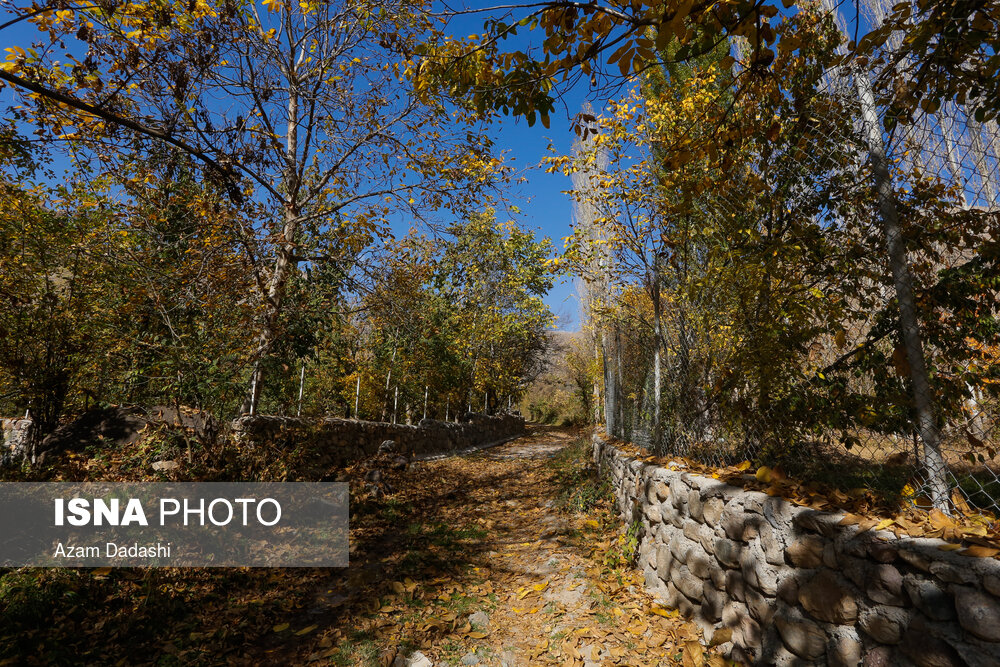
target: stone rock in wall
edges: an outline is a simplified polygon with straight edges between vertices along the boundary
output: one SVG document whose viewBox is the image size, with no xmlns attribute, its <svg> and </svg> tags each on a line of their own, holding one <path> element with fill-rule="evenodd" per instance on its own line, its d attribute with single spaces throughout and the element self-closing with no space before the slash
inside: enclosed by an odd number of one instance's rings
<svg viewBox="0 0 1000 667">
<path fill-rule="evenodd" d="M 750 611 L 751 617 L 758 621 L 762 625 L 770 625 L 777 609 L 777 602 L 775 598 L 764 595 L 752 588 L 746 588 L 746 598 L 745 603 Z"/>
<path fill-rule="evenodd" d="M 959 586 L 952 587 L 959 622 L 963 629 L 981 639 L 992 642 L 1000 642 L 1000 600 L 984 592 L 971 587 Z"/>
<path fill-rule="evenodd" d="M 659 524 L 662 520 L 660 511 L 660 507 L 658 503 L 646 503 L 643 507 L 643 512 L 648 522 L 652 524 Z"/>
<path fill-rule="evenodd" d="M 763 509 L 764 503 L 770 498 L 766 494 L 755 491 L 748 491 L 743 494 L 743 504 L 746 511 L 763 516 Z"/>
<path fill-rule="evenodd" d="M 708 555 L 700 548 L 692 548 L 688 553 L 688 557 L 686 561 L 687 568 L 693 575 L 699 579 L 704 580 L 709 577 L 711 568 L 711 561 Z"/>
<path fill-rule="evenodd" d="M 705 525 L 691 521 L 684 524 L 683 533 L 690 541 L 701 546 L 704 551 L 711 553 L 714 548 L 715 533 Z"/>
<path fill-rule="evenodd" d="M 763 551 L 755 540 L 741 553 L 740 559 L 741 571 L 745 580 L 748 585 L 759 590 L 767 595 L 772 596 L 777 593 L 777 582 L 778 578 L 777 569 L 766 562 Z"/>
<path fill-rule="evenodd" d="M 796 567 L 808 569 L 820 567 L 823 563 L 823 555 L 826 542 L 820 536 L 806 534 L 796 539 L 785 549 L 785 554 L 789 563 Z"/>
<path fill-rule="evenodd" d="M 759 537 L 761 546 L 764 552 L 766 562 L 772 565 L 782 565 L 785 563 L 784 552 L 784 545 L 782 542 L 780 534 L 772 525 L 766 522 L 762 522 L 759 526 Z"/>
<path fill-rule="evenodd" d="M 843 519 L 844 514 L 831 514 L 814 510 L 804 509 L 803 511 L 796 513 L 793 519 L 793 525 L 797 528 L 801 530 L 817 533 L 826 537 L 835 537 L 841 529 L 839 522 Z"/>
<path fill-rule="evenodd" d="M 670 569 L 673 562 L 673 557 L 669 549 L 670 548 L 662 547 L 657 550 L 656 570 L 658 575 L 663 581 L 669 581 Z"/>
<path fill-rule="evenodd" d="M 647 590 L 654 594 L 658 593 L 662 595 L 661 589 L 664 587 L 663 581 L 659 577 L 655 569 L 648 566 L 644 568 L 644 583 Z"/>
<path fill-rule="evenodd" d="M 888 564 L 882 563 L 871 568 L 868 573 L 866 592 L 874 602 L 902 607 L 905 601 L 902 593 L 903 579 L 898 569 Z"/>
<path fill-rule="evenodd" d="M 799 587 L 799 579 L 803 578 L 803 575 L 808 575 L 808 571 L 799 571 L 797 572 L 790 572 L 785 576 L 779 579 L 777 590 L 777 596 L 787 604 L 793 606 L 798 603 Z"/>
<path fill-rule="evenodd" d="M 735 500 L 731 500 L 725 506 L 721 520 L 721 525 L 727 537 L 732 540 L 742 541 L 745 521 L 745 512 L 741 501 Z"/>
<path fill-rule="evenodd" d="M 781 530 L 785 530 L 789 526 L 794 525 L 795 517 L 805 512 L 811 511 L 806 508 L 796 505 L 780 497 L 772 496 L 767 496 L 762 503 L 762 513 L 767 522 L 774 528 Z"/>
<path fill-rule="evenodd" d="M 956 615 L 953 597 L 932 581 L 927 580 L 911 575 L 906 575 L 903 579 L 903 588 L 912 604 L 931 619 L 937 621 L 946 621 L 954 619 Z"/>
<path fill-rule="evenodd" d="M 721 623 L 724 628 L 736 628 L 743 617 L 748 617 L 748 611 L 742 603 L 730 601 L 725 607 L 722 612 Z"/>
<path fill-rule="evenodd" d="M 676 560 L 682 563 L 687 561 L 689 551 L 695 546 L 692 542 L 681 533 L 675 532 L 668 545 L 671 553 Z"/>
<path fill-rule="evenodd" d="M 960 565 L 943 561 L 936 561 L 930 564 L 929 571 L 939 579 L 947 583 L 960 584 L 975 584 L 978 579 L 977 573 L 964 564 Z"/>
<path fill-rule="evenodd" d="M 658 503 L 663 524 L 669 524 L 673 526 L 683 528 L 684 521 L 680 514 L 670 501 L 669 499 Z"/>
<path fill-rule="evenodd" d="M 670 482 L 670 494 L 668 500 L 680 513 L 686 515 L 687 511 L 688 494 L 690 493 L 690 490 L 679 477 L 674 477 Z"/>
<path fill-rule="evenodd" d="M 987 591 L 995 596 L 1000 596 L 1000 574 L 996 575 L 992 574 L 986 574 L 983 578 L 983 587 Z"/>
<path fill-rule="evenodd" d="M 728 570 L 726 573 L 726 582 L 725 589 L 728 595 L 734 599 L 740 601 L 745 601 L 746 597 L 746 588 L 745 581 L 740 570 Z"/>
<path fill-rule="evenodd" d="M 895 664 L 894 658 L 894 653 L 892 648 L 888 646 L 874 646 L 865 652 L 863 666 L 866 667 L 890 667 Z"/>
<path fill-rule="evenodd" d="M 728 568 L 738 568 L 740 565 L 739 556 L 743 546 L 729 539 L 723 538 L 715 538 L 713 546 L 713 551 L 718 562 Z"/>
<path fill-rule="evenodd" d="M 829 667 L 856 667 L 860 664 L 863 654 L 863 647 L 862 642 L 853 628 L 838 628 L 833 632 L 827 645 L 826 654 Z"/>
<path fill-rule="evenodd" d="M 823 549 L 822 558 L 823 565 L 832 569 L 836 569 L 839 567 L 840 561 L 835 544 L 831 542 L 828 542 Z"/>
<path fill-rule="evenodd" d="M 742 647 L 751 649 L 755 649 L 761 645 L 762 637 L 761 627 L 750 615 L 746 606 L 738 602 L 730 602 L 723 610 L 721 624 L 725 627 L 733 629 L 732 641 Z"/>
<path fill-rule="evenodd" d="M 832 571 L 824 569 L 800 586 L 798 592 L 798 601 L 809 614 L 818 620 L 838 624 L 847 624 L 852 623 L 858 618 L 858 607 L 856 601 L 857 593 L 845 582 L 840 579 Z"/>
<path fill-rule="evenodd" d="M 860 588 L 864 588 L 865 584 L 869 577 L 868 572 L 874 566 L 866 560 L 848 556 L 841 557 L 841 572 L 851 581 Z"/>
<path fill-rule="evenodd" d="M 878 605 L 864 610 L 859 617 L 858 625 L 865 633 L 880 643 L 891 645 L 897 644 L 901 641 L 908 627 L 911 613 L 907 610 L 883 605 Z"/>
<path fill-rule="evenodd" d="M 899 648 L 900 652 L 914 663 L 918 667 L 962 667 L 967 664 L 953 647 L 945 641 L 925 631 L 920 631 L 912 627 L 904 633 L 904 636 Z"/>
<path fill-rule="evenodd" d="M 666 586 L 666 590 L 663 595 L 663 599 L 666 606 L 670 608 L 677 608 L 683 595 L 679 591 L 673 582 L 668 580 Z"/>
<path fill-rule="evenodd" d="M 709 576 L 707 581 L 721 591 L 725 590 L 727 578 L 726 576 L 727 570 L 717 565 L 716 561 L 711 561 Z"/>
<path fill-rule="evenodd" d="M 872 541 L 869 546 L 868 553 L 876 562 L 888 564 L 894 562 L 897 558 L 899 554 L 898 548 L 893 545 L 880 541 Z"/>
<path fill-rule="evenodd" d="M 795 655 L 807 660 L 816 660 L 826 652 L 827 634 L 816 624 L 795 614 L 790 613 L 776 616 L 774 622 L 783 643 Z"/>
<path fill-rule="evenodd" d="M 720 621 L 726 602 L 725 595 L 709 583 L 705 583 L 703 587 L 703 600 L 701 608 L 701 613 L 703 618 L 714 623 Z"/>
<path fill-rule="evenodd" d="M 699 523 L 703 521 L 703 503 L 701 499 L 700 492 L 696 490 L 691 490 L 688 495 L 688 512 L 692 519 Z"/>
<path fill-rule="evenodd" d="M 704 587 L 703 581 L 692 574 L 686 565 L 682 565 L 675 569 L 671 579 L 680 592 L 684 594 L 689 599 L 696 602 L 701 600 L 703 595 Z"/>
<path fill-rule="evenodd" d="M 651 505 L 657 503 L 657 500 L 654 485 L 654 481 L 651 479 L 647 479 L 645 485 L 645 491 L 644 495 L 645 497 L 646 503 Z"/>
<path fill-rule="evenodd" d="M 705 522 L 710 526 L 714 527 L 720 524 L 725 505 L 723 498 L 713 497 L 708 499 L 703 503 L 702 512 Z"/>
</svg>

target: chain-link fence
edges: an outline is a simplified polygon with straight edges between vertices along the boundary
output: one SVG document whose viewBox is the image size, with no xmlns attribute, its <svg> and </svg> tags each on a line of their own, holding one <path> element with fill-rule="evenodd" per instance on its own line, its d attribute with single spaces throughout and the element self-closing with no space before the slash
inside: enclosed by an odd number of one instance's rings
<svg viewBox="0 0 1000 667">
<path fill-rule="evenodd" d="M 598 248 L 581 263 L 588 278 L 586 296 L 603 354 L 603 401 L 608 432 L 660 454 L 681 455 L 712 465 L 731 465 L 747 459 L 757 465 L 778 466 L 795 479 L 827 483 L 846 491 L 861 487 L 927 507 L 1000 513 L 1000 355 L 997 299 L 1000 286 L 1000 135 L 995 122 L 976 123 L 973 108 L 950 103 L 885 128 L 895 74 L 858 61 L 829 67 L 811 92 L 785 91 L 786 100 L 742 108 L 745 114 L 775 111 L 775 125 L 724 174 L 708 158 L 699 166 L 714 186 L 684 190 L 685 208 L 663 204 L 683 188 L 671 177 L 653 179 L 654 188 L 669 183 L 657 196 L 624 215 L 618 184 L 614 133 L 595 120 L 576 145 L 576 231 Z M 865 20 L 874 25 L 892 8 L 886 0 L 869 0 Z M 628 245 L 629 233 L 640 238 L 627 251 L 614 251 Z M 662 164 L 655 145 L 647 152 Z M 688 137 L 705 130 L 691 125 Z"/>
</svg>

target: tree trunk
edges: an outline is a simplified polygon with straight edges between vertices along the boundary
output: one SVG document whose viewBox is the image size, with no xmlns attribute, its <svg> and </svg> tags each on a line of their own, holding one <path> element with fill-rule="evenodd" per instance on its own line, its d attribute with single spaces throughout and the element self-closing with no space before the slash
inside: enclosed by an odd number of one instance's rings
<svg viewBox="0 0 1000 667">
<path fill-rule="evenodd" d="M 954 126 L 954 118 L 950 127 L 944 127 L 943 121 L 947 114 L 942 114 L 940 123 L 946 150 L 946 157 L 949 171 L 951 172 L 954 185 L 960 189 L 964 209 L 969 207 L 969 201 L 965 185 L 965 180 L 960 161 L 957 155 L 955 143 L 952 133 Z"/>
<path fill-rule="evenodd" d="M 661 442 L 662 364 L 661 351 L 663 347 L 661 303 L 660 298 L 660 280 L 659 273 L 654 261 L 654 266 L 649 275 L 649 291 L 653 306 L 654 362 L 653 372 L 654 376 L 653 407 L 651 442 L 651 449 L 658 452 Z"/>
<path fill-rule="evenodd" d="M 900 315 L 900 331 L 907 356 L 914 406 L 923 447 L 923 463 L 926 470 L 932 505 L 945 511 L 949 510 L 948 496 L 947 468 L 940 451 L 939 434 L 925 360 L 905 245 L 900 228 L 882 135 L 870 83 L 865 73 L 855 69 L 854 76 L 867 138 L 870 159 L 875 179 L 880 211 Z"/>
<path fill-rule="evenodd" d="M 613 348 L 609 340 L 609 335 L 602 330 L 601 335 L 601 342 L 603 350 L 603 370 L 605 382 L 605 430 L 607 435 L 612 437 L 616 435 L 617 417 L 617 383 L 614 368 L 615 358 Z"/>
<path fill-rule="evenodd" d="M 996 173 L 989 170 L 988 166 L 986 145 L 983 140 L 983 128 L 970 113 L 968 120 L 968 130 L 971 141 L 971 147 L 977 169 L 981 178 L 987 207 L 993 210 L 997 205 Z"/>
<path fill-rule="evenodd" d="M 299 102 L 294 63 L 291 63 L 287 72 L 289 83 L 288 118 L 286 132 L 286 146 L 285 165 L 282 176 L 285 194 L 282 231 L 277 243 L 275 263 L 268 289 L 264 319 L 256 353 L 257 359 L 251 379 L 251 390 L 241 412 L 255 414 L 263 387 L 263 367 L 261 360 L 268 352 L 276 337 L 278 324 L 285 287 L 295 263 L 294 258 L 295 242 L 298 229 L 300 214 L 298 199 L 298 144 Z"/>
</svg>

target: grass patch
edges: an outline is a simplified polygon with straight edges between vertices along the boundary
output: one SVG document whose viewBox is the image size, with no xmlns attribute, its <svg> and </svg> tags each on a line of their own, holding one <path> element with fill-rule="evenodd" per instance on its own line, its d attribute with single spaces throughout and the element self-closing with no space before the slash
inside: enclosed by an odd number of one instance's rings
<svg viewBox="0 0 1000 667">
<path fill-rule="evenodd" d="M 554 470 L 557 489 L 556 502 L 558 507 L 567 513 L 588 513 L 603 502 L 612 498 L 611 482 L 602 478 L 592 460 L 592 450 L 589 436 L 582 435 L 557 453 L 551 460 L 549 465 Z"/>
</svg>

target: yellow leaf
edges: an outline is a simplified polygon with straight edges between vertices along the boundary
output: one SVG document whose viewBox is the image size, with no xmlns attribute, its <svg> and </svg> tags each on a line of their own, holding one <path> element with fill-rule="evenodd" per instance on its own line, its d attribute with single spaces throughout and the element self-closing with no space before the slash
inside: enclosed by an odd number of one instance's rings
<svg viewBox="0 0 1000 667">
<path fill-rule="evenodd" d="M 683 654 L 683 663 L 684 667 L 702 667 L 704 664 L 704 650 L 698 641 L 686 641 L 684 645 Z"/>
<path fill-rule="evenodd" d="M 883 530 L 894 524 L 896 522 L 890 518 L 889 519 L 885 519 L 881 521 L 874 526 L 874 530 Z"/>
<path fill-rule="evenodd" d="M 846 346 L 846 335 L 843 329 L 836 333 L 835 338 L 835 343 L 839 349 L 844 349 Z"/>
<path fill-rule="evenodd" d="M 717 646 L 731 640 L 732 634 L 732 628 L 717 628 L 714 632 L 709 643 L 710 646 Z"/>
<path fill-rule="evenodd" d="M 761 466 L 757 471 L 755 475 L 757 480 L 768 484 L 771 480 L 772 471 L 767 466 Z"/>
<path fill-rule="evenodd" d="M 745 471 L 749 469 L 751 465 L 750 461 L 746 460 L 736 465 L 736 469 L 739 471 Z"/>
<path fill-rule="evenodd" d="M 319 626 L 314 624 L 306 627 L 294 633 L 297 636 L 303 636 L 312 632 Z"/>
<path fill-rule="evenodd" d="M 960 555 L 973 557 L 986 558 L 991 558 L 1000 553 L 1000 549 L 991 548 L 977 545 L 973 545 L 959 552 Z"/>
<path fill-rule="evenodd" d="M 545 590 L 547 587 L 549 582 L 547 581 L 542 583 L 533 585 L 532 588 L 536 591 L 540 592 Z"/>
<path fill-rule="evenodd" d="M 948 543 L 939 546 L 938 549 L 942 551 L 955 551 L 963 548 L 960 544 Z"/>
<path fill-rule="evenodd" d="M 986 537 L 988 533 L 986 526 L 979 524 L 974 524 L 974 525 L 962 527 L 960 530 L 961 534 L 981 537 Z"/>
<path fill-rule="evenodd" d="M 467 632 L 467 637 L 474 639 L 482 639 L 488 636 L 488 632 L 478 631 Z"/>
<path fill-rule="evenodd" d="M 111 572 L 112 568 L 110 567 L 102 567 L 96 569 L 92 571 L 92 575 L 96 577 L 104 577 L 108 576 Z"/>
<path fill-rule="evenodd" d="M 288 622 L 284 623 L 273 626 L 273 631 L 277 633 L 283 632 L 289 629 L 290 625 Z"/>
<path fill-rule="evenodd" d="M 954 527 L 954 520 L 945 514 L 939 509 L 935 508 L 928 512 L 928 519 L 932 526 L 940 529 Z"/>
</svg>

